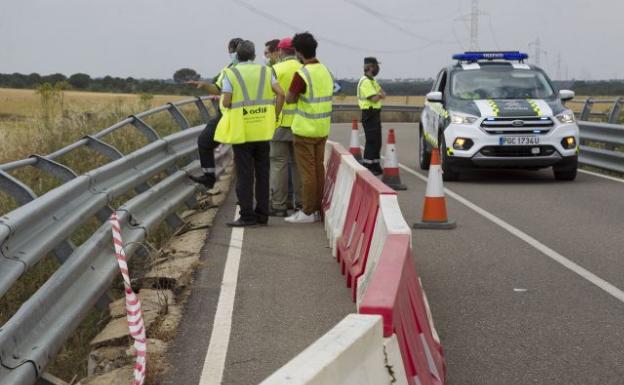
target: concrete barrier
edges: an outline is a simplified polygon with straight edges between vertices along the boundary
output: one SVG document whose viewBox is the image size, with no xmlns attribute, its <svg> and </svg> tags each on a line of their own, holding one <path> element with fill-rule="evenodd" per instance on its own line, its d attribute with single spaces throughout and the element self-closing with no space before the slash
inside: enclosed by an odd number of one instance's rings
<svg viewBox="0 0 624 385">
<path fill-rule="evenodd" d="M 400 358 L 397 360 L 398 345 L 395 337 L 384 340 L 382 330 L 382 320 L 380 316 L 350 314 L 332 329 L 280 369 L 263 381 L 260 385 L 367 385 L 398 384 L 395 373 L 400 373 L 404 372 Z M 386 348 L 390 351 L 390 356 L 385 352 Z M 390 362 L 397 366 L 392 366 Z"/>
</svg>

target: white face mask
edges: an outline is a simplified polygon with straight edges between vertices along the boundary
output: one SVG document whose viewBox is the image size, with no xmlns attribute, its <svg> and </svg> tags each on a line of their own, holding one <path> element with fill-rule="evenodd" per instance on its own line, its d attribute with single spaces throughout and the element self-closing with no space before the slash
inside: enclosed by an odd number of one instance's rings
<svg viewBox="0 0 624 385">
<path fill-rule="evenodd" d="M 238 63 L 237 55 L 236 52 L 231 52 L 233 53 L 230 53 L 231 62 L 234 64 Z"/>
<path fill-rule="evenodd" d="M 268 66 L 272 65 L 271 64 L 271 60 L 270 59 L 265 57 L 264 60 L 264 64 Z"/>
</svg>

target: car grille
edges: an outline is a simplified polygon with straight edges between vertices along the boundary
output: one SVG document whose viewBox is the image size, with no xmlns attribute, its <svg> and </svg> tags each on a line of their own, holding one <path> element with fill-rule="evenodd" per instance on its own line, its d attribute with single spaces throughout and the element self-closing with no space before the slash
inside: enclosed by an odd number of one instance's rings
<svg viewBox="0 0 624 385">
<path fill-rule="evenodd" d="M 493 118 L 487 118 L 480 124 L 486 133 L 491 134 L 547 134 L 554 125 L 552 118 L 548 117 L 495 117 Z"/>
<path fill-rule="evenodd" d="M 548 156 L 552 155 L 556 151 L 554 147 L 550 146 L 543 146 L 487 146 L 482 148 L 480 152 L 483 156 L 492 157 L 525 157 Z M 532 148 L 540 147 L 540 151 L 537 155 L 532 153 Z"/>
</svg>

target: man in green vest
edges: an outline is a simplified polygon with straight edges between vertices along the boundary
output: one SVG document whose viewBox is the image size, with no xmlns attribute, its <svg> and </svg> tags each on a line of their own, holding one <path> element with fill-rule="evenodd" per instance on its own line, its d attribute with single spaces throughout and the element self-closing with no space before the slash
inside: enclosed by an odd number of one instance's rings
<svg viewBox="0 0 624 385">
<path fill-rule="evenodd" d="M 200 162 L 203 173 L 200 177 L 189 175 L 190 179 L 197 183 L 203 184 L 206 188 L 211 189 L 214 185 L 216 181 L 214 149 L 220 144 L 214 141 L 214 135 L 216 127 L 222 115 L 219 108 L 215 117 L 208 121 L 206 126 L 199 136 L 197 142 Z M 232 67 L 236 64 L 236 50 L 240 42 L 244 40 L 240 38 L 234 38 L 229 41 L 228 47 L 228 51 L 231 60 L 229 64 L 220 71 L 213 79 L 211 83 L 198 81 L 187 81 L 186 83 L 206 91 L 211 95 L 220 95 L 221 91 L 223 78 L 225 69 Z"/>
<path fill-rule="evenodd" d="M 295 35 L 292 40 L 292 45 L 303 65 L 294 76 L 286 99 L 287 103 L 297 103 L 294 118 L 292 122 L 291 129 L 294 136 L 294 146 L 295 158 L 301 181 L 303 208 L 284 220 L 291 223 L 311 223 L 321 219 L 320 212 L 324 186 L 324 157 L 325 143 L 330 131 L 330 125 L 334 86 L 334 79 L 328 68 L 316 59 L 316 49 L 318 45 L 312 34 L 306 32 Z"/>
<path fill-rule="evenodd" d="M 284 92 L 269 67 L 253 63 L 255 56 L 255 47 L 251 41 L 246 40 L 240 43 L 236 51 L 238 64 L 224 71 L 221 101 L 224 111 L 215 133 L 215 140 L 222 143 L 232 144 L 236 166 L 237 180 L 236 191 L 240 209 L 240 217 L 227 225 L 234 227 L 253 226 L 257 224 L 267 224 L 269 215 L 269 197 L 270 141 L 273 137 L 276 124 L 276 118 L 281 112 L 284 101 Z M 256 204 L 254 208 L 254 197 Z"/>
<path fill-rule="evenodd" d="M 382 138 L 381 115 L 382 101 L 385 97 L 385 93 L 378 83 L 375 78 L 379 72 L 379 64 L 376 58 L 367 56 L 364 60 L 364 75 L 358 83 L 357 92 L 358 103 L 361 110 L 361 119 L 365 134 L 366 140 L 362 163 L 366 167 L 375 175 L 379 175 L 383 173 L 380 163 L 380 153 L 382 145 Z"/>
<path fill-rule="evenodd" d="M 270 154 L 271 162 L 271 216 L 287 217 L 289 189 L 289 166 L 294 164 L 294 157 L 293 136 L 291 128 L 296 108 L 296 103 L 286 103 L 278 119 L 278 126 L 273 137 Z M 275 75 L 282 89 L 288 89 L 296 72 L 303 66 L 297 59 L 292 44 L 292 39 L 288 37 L 281 40 L 277 45 L 280 55 L 281 61 L 273 65 Z M 301 208 L 301 191 L 298 174 L 295 166 L 291 172 L 295 204 L 295 208 Z"/>
</svg>

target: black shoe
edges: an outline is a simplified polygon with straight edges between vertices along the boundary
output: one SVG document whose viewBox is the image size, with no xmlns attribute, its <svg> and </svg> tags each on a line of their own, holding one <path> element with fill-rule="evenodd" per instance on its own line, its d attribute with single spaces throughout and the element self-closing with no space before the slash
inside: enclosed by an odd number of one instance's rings
<svg viewBox="0 0 624 385">
<path fill-rule="evenodd" d="M 288 212 L 287 209 L 272 209 L 269 214 L 269 216 L 276 217 L 283 217 L 283 218 L 288 216 Z"/>
<path fill-rule="evenodd" d="M 204 173 L 202 176 L 198 177 L 191 175 L 189 175 L 189 179 L 197 183 L 202 184 L 208 189 L 212 189 L 213 188 L 215 183 L 216 183 L 216 178 L 215 174 L 209 173 Z"/>
<path fill-rule="evenodd" d="M 248 221 L 241 219 L 243 218 L 238 218 L 237 220 L 230 222 L 227 223 L 227 226 L 232 227 L 253 227 L 257 225 L 258 224 L 256 220 L 248 220 Z"/>
<path fill-rule="evenodd" d="M 375 176 L 382 175 L 383 173 L 383 171 L 380 166 L 376 166 L 375 168 L 374 166 L 370 168 L 371 174 L 372 172 Z"/>
</svg>

